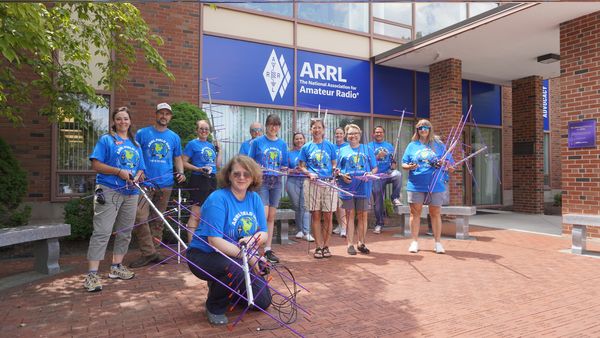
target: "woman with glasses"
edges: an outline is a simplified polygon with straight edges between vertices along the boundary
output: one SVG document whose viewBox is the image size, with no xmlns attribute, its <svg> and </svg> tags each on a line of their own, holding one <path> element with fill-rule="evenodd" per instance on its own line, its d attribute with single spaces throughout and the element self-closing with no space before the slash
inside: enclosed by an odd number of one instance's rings
<svg viewBox="0 0 600 338">
<path fill-rule="evenodd" d="M 221 155 L 218 150 L 218 144 L 216 140 L 212 143 L 207 140 L 210 134 L 210 126 L 207 120 L 199 120 L 197 123 L 197 138 L 190 141 L 185 147 L 183 155 L 184 168 L 193 172 L 192 174 L 189 186 L 192 203 L 191 214 L 187 223 L 188 231 L 188 242 L 191 242 L 194 232 L 198 226 L 199 218 L 201 217 L 200 208 L 209 195 L 216 190 L 217 183 L 216 176 L 218 169 L 221 165 Z"/>
<path fill-rule="evenodd" d="M 314 252 L 313 257 L 317 259 L 328 258 L 332 256 L 328 246 L 331 237 L 332 229 L 332 213 L 336 210 L 338 203 L 338 196 L 337 191 L 330 186 L 337 159 L 336 148 L 332 143 L 324 139 L 324 135 L 325 127 L 323 121 L 319 119 L 311 119 L 310 128 L 312 136 L 312 141 L 305 144 L 300 151 L 299 159 L 298 159 L 301 172 L 310 178 L 304 182 L 303 190 L 305 201 L 305 207 L 311 212 L 311 224 L 317 247 Z M 323 226 L 321 222 L 321 216 L 323 216 Z"/>
<path fill-rule="evenodd" d="M 224 325 L 229 323 L 225 313 L 229 306 L 238 302 L 238 297 L 223 285 L 231 285 L 234 289 L 238 284 L 239 294 L 245 294 L 244 274 L 239 266 L 232 263 L 231 258 L 241 264 L 242 243 L 246 243 L 253 247 L 257 247 L 265 243 L 268 235 L 264 210 L 261 198 L 255 191 L 260 188 L 263 176 L 260 168 L 251 158 L 241 155 L 235 155 L 218 174 L 220 188 L 212 193 L 206 200 L 202 207 L 202 220 L 187 251 L 188 264 L 191 271 L 198 278 L 207 281 L 208 291 L 205 307 L 208 320 L 212 325 Z M 254 304 L 264 310 L 271 305 L 271 294 L 258 270 L 258 259 L 255 255 L 250 258 L 249 266 L 255 268 L 255 277 L 252 282 Z"/>
<path fill-rule="evenodd" d="M 338 193 L 346 214 L 347 236 L 347 254 L 352 255 L 357 255 L 355 245 L 362 254 L 369 254 L 370 252 L 365 243 L 367 227 L 367 219 L 371 196 L 372 186 L 372 182 L 364 177 L 365 174 L 373 174 L 377 173 L 377 162 L 372 148 L 360 143 L 362 129 L 357 124 L 348 124 L 345 128 L 345 133 L 349 142 L 348 146 L 342 148 L 339 153 L 338 162 L 338 167 L 340 171 L 341 188 L 353 194 L 354 196 L 343 193 Z M 358 217 L 358 221 L 355 234 L 354 219 L 355 213 Z"/>
<path fill-rule="evenodd" d="M 108 277 L 112 279 L 122 279 L 127 280 L 133 278 L 135 274 L 124 266 L 122 262 L 128 249 L 135 220 L 139 191 L 132 185 L 143 180 L 143 172 L 145 168 L 142 151 L 135 139 L 131 130 L 131 116 L 127 107 L 120 107 L 112 113 L 112 126 L 110 132 L 100 137 L 90 157 L 92 164 L 92 169 L 98 173 L 96 177 L 96 193 L 94 202 L 93 232 L 90 239 L 87 256 L 89 269 L 84 281 L 84 287 L 90 292 L 102 291 L 102 285 L 98 271 L 100 261 L 104 259 L 108 243 L 114 228 L 116 232 L 112 259 L 112 263 Z"/>
<path fill-rule="evenodd" d="M 256 138 L 251 144 L 248 156 L 256 161 L 263 170 L 263 182 L 259 192 L 261 198 L 265 209 L 265 214 L 267 218 L 268 236 L 265 248 L 265 257 L 271 262 L 278 263 L 279 259 L 271 249 L 276 211 L 279 204 L 283 188 L 281 172 L 287 170 L 288 156 L 287 146 L 286 142 L 279 138 L 278 134 L 281 128 L 281 120 L 277 114 L 272 114 L 267 117 L 265 125 L 266 129 L 265 135 Z"/>
<path fill-rule="evenodd" d="M 418 121 L 415 132 L 403 155 L 402 162 L 402 168 L 409 171 L 407 187 L 408 199 L 410 207 L 410 218 L 411 234 L 413 239 L 408 252 L 415 253 L 419 251 L 418 239 L 420 227 L 420 218 L 423 204 L 429 204 L 429 212 L 431 219 L 435 243 L 434 251 L 439 254 L 446 253 L 440 241 L 442 224 L 440 212 L 444 197 L 445 186 L 443 181 L 446 174 L 439 170 L 453 172 L 454 168 L 450 165 L 454 162 L 450 153 L 441 163 L 447 148 L 434 133 L 433 126 L 428 120 L 423 119 Z"/>
<path fill-rule="evenodd" d="M 286 184 L 286 190 L 291 201 L 291 203 L 295 211 L 295 220 L 298 231 L 295 238 L 304 239 L 310 242 L 314 241 L 313 237 L 310 233 L 310 214 L 305 208 L 304 204 L 303 185 L 306 178 L 301 172 L 298 166 L 298 157 L 300 153 L 300 150 L 305 143 L 304 133 L 298 132 L 293 133 L 293 147 L 288 153 L 288 176 Z"/>
<path fill-rule="evenodd" d="M 333 231 L 333 233 L 338 234 L 342 237 L 346 237 L 347 230 L 345 209 L 341 206 L 341 199 L 336 211 L 336 219 L 338 223 L 337 227 Z M 335 130 L 335 144 L 337 148 L 336 155 L 339 159 L 339 153 L 342 148 L 349 144 L 344 139 L 346 135 L 344 128 L 338 126 Z"/>
</svg>

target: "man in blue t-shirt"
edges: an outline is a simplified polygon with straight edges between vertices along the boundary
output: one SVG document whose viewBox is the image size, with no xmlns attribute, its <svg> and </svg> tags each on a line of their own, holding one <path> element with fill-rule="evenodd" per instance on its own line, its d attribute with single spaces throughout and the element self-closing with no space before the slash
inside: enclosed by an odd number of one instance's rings
<svg viewBox="0 0 600 338">
<path fill-rule="evenodd" d="M 156 116 L 154 125 L 140 129 L 136 135 L 136 140 L 140 145 L 146 166 L 146 186 L 152 188 L 146 193 L 160 212 L 164 213 L 167 207 L 173 185 L 176 179 L 178 183 L 184 182 L 186 178 L 184 174 L 180 137 L 167 127 L 173 115 L 170 105 L 166 103 L 159 103 L 155 112 Z M 133 229 L 133 235 L 137 239 L 141 254 L 140 258 L 131 263 L 129 267 L 136 268 L 162 261 L 156 249 L 154 238 L 162 241 L 162 237 L 164 226 L 161 219 L 154 215 L 155 220 L 149 223 L 148 220 L 150 207 L 148 202 L 142 197 L 139 202 L 135 222 L 138 226 Z M 175 164 L 176 171 L 172 170 Z"/>
<path fill-rule="evenodd" d="M 378 174 L 388 174 L 389 176 L 373 181 L 373 196 L 375 207 L 374 209 L 376 218 L 376 223 L 373 232 L 379 235 L 384 225 L 384 218 L 385 210 L 384 201 L 385 189 L 388 184 L 392 183 L 392 190 L 391 199 L 395 205 L 402 205 L 400 198 L 401 187 L 402 183 L 402 174 L 396 169 L 397 165 L 394 152 L 394 147 L 388 142 L 384 141 L 385 137 L 385 129 L 381 126 L 376 126 L 373 130 L 373 137 L 374 141 L 370 142 L 368 145 L 373 151 L 377 160 Z"/>
<path fill-rule="evenodd" d="M 258 122 L 253 122 L 250 126 L 249 130 L 251 135 L 251 139 L 244 141 L 241 146 L 239 152 L 239 154 L 248 156 L 250 150 L 251 142 L 257 138 L 258 137 L 263 135 L 263 130 L 262 125 Z"/>
</svg>

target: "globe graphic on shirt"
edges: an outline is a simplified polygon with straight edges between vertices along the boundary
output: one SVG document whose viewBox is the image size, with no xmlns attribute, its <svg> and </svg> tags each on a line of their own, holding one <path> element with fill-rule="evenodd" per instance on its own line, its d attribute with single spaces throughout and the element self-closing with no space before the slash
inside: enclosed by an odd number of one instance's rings
<svg viewBox="0 0 600 338">
<path fill-rule="evenodd" d="M 151 145 L 150 149 L 150 153 L 153 159 L 154 158 L 159 159 L 163 159 L 167 156 L 168 152 L 168 148 L 166 144 L 165 143 L 160 141 L 156 141 Z"/>
<path fill-rule="evenodd" d="M 239 237 L 243 237 L 250 236 L 257 232 L 258 230 L 258 226 L 256 221 L 254 217 L 250 216 L 243 216 L 238 219 L 236 226 L 238 234 Z"/>
<path fill-rule="evenodd" d="M 127 168 L 132 169 L 136 167 L 139 161 L 139 156 L 137 152 L 131 149 L 125 148 L 120 152 L 119 157 L 119 162 L 121 166 Z"/>
<path fill-rule="evenodd" d="M 415 157 L 420 164 L 425 167 L 431 167 L 431 163 L 433 163 L 437 161 L 438 160 L 438 156 L 436 154 L 433 150 L 429 148 L 425 148 L 420 150 L 416 152 Z"/>
<path fill-rule="evenodd" d="M 203 147 L 201 154 L 202 152 L 203 161 L 206 162 L 210 163 L 214 162 L 215 152 L 211 149 L 207 147 L 205 147 L 204 149 Z"/>
</svg>

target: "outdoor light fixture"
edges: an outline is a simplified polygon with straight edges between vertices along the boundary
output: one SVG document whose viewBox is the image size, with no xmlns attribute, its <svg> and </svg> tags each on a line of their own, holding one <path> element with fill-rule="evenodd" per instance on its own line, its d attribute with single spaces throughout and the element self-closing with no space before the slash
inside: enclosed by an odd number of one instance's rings
<svg viewBox="0 0 600 338">
<path fill-rule="evenodd" d="M 548 64 L 559 61 L 560 59 L 560 55 L 552 53 L 547 54 L 543 55 L 537 57 L 537 62 L 545 64 Z"/>
</svg>

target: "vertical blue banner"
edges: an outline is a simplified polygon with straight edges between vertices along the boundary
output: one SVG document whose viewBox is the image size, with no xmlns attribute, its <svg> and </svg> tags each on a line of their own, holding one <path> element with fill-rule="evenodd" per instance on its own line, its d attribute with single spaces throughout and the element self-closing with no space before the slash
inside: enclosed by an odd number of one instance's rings
<svg viewBox="0 0 600 338">
<path fill-rule="evenodd" d="M 205 35 L 203 39 L 202 61 L 203 77 L 211 80 L 212 99 L 276 105 L 293 106 L 293 97 L 294 87 L 293 83 L 294 57 L 293 50 L 288 48 Z M 208 93 L 203 93 L 205 100 Z"/>
<path fill-rule="evenodd" d="M 542 103 L 543 125 L 543 130 L 545 131 L 549 131 L 549 113 L 550 105 L 549 84 L 549 80 L 543 80 L 542 87 Z"/>
<path fill-rule="evenodd" d="M 297 70 L 298 74 L 296 86 L 297 94 L 297 106 L 302 107 L 316 108 L 320 105 L 321 109 L 328 109 L 348 111 L 353 112 L 370 113 L 370 62 L 298 50 L 297 55 Z"/>
</svg>

